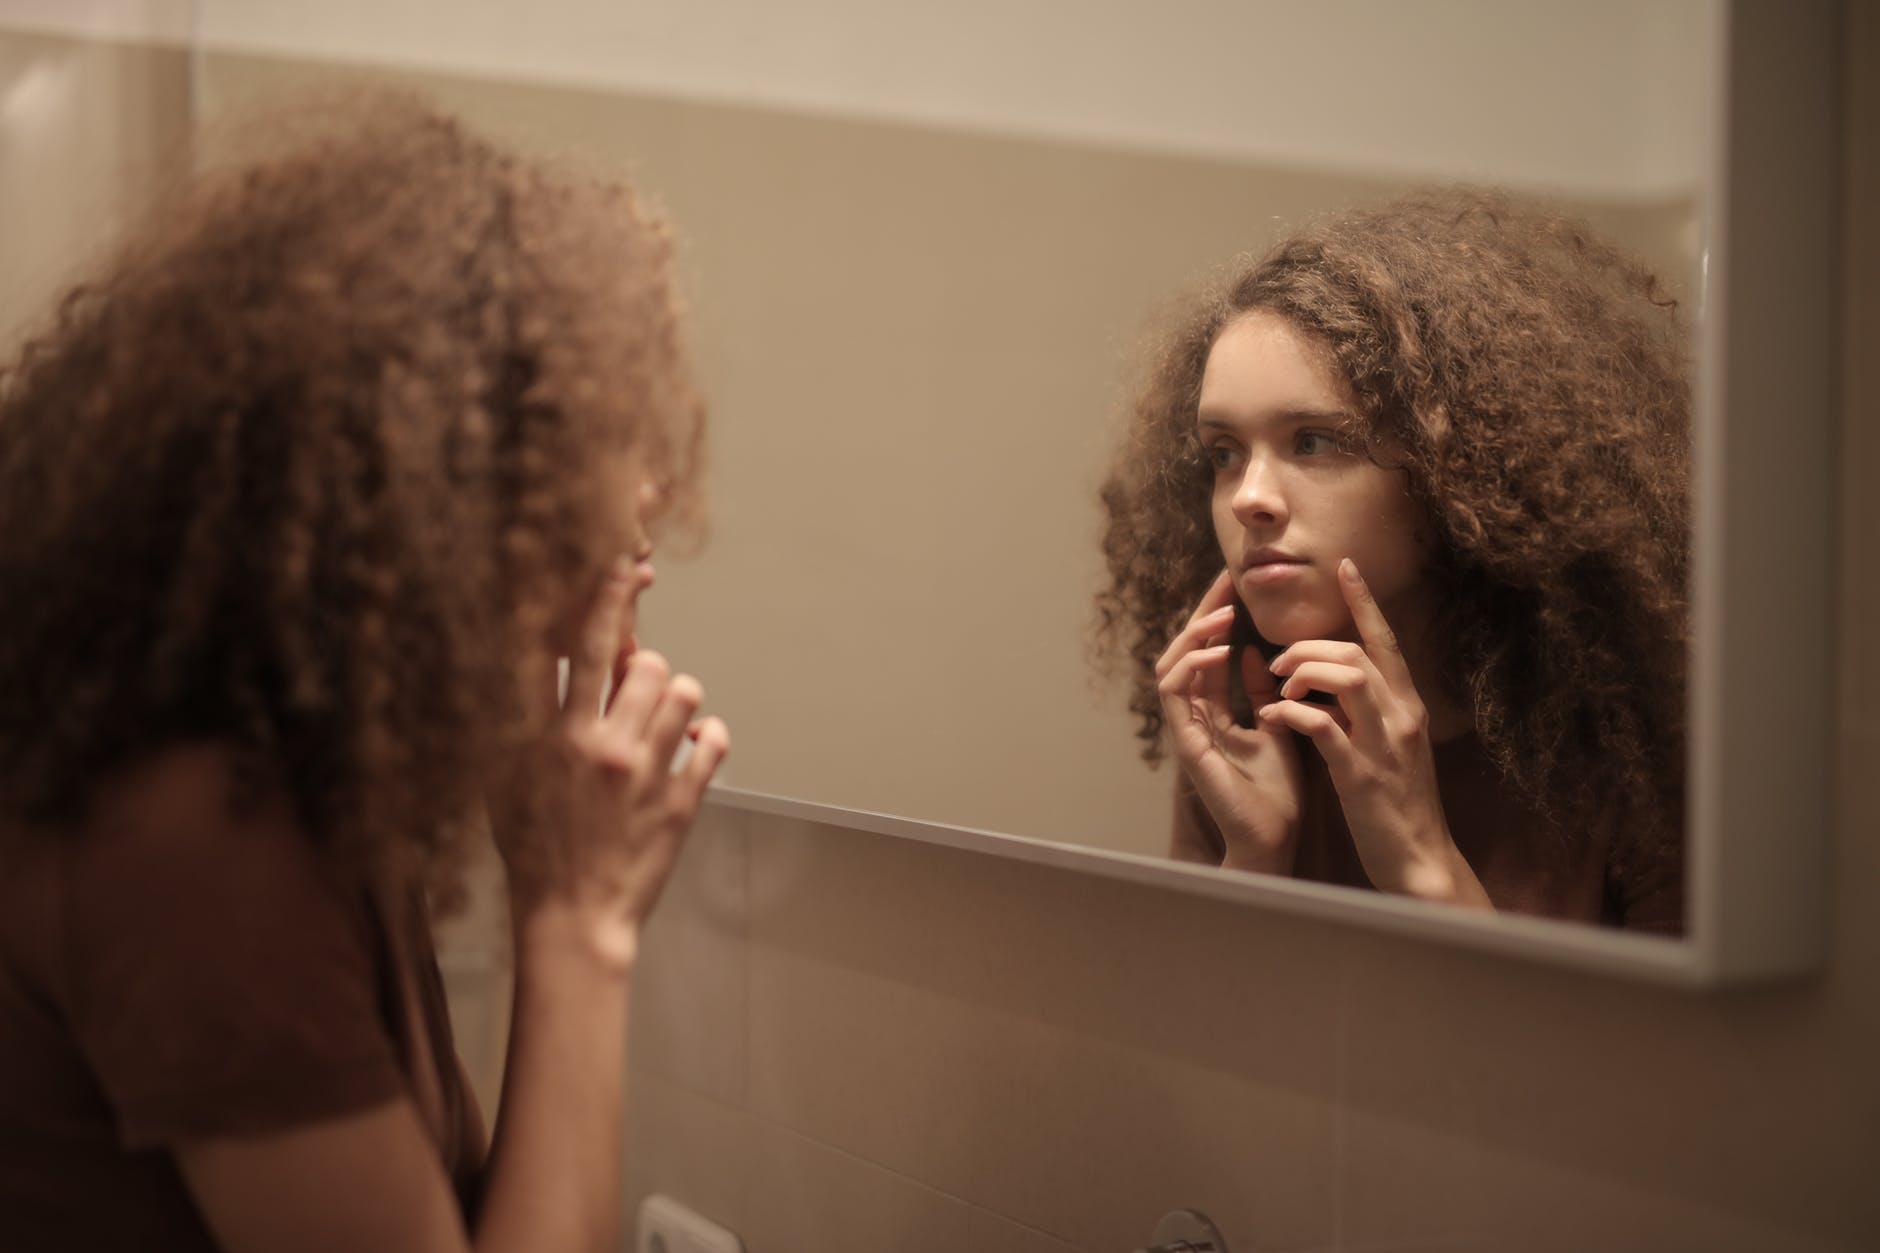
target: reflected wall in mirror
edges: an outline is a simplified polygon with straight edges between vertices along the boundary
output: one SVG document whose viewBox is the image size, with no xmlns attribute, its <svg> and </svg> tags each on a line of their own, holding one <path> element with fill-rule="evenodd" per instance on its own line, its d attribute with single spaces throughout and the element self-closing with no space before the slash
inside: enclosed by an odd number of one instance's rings
<svg viewBox="0 0 1880 1253">
<path fill-rule="evenodd" d="M 1694 316 L 1700 307 L 1718 5 L 1709 1 L 1509 7 L 1472 0 L 1413 5 L 1200 5 L 1184 23 L 1134 5 L 984 4 L 925 18 L 848 3 L 811 28 L 751 5 L 735 42 L 716 17 L 611 17 L 609 6 L 569 0 L 518 25 L 493 13 L 445 31 L 400 19 L 401 4 L 329 6 L 319 14 L 203 0 L 198 85 L 209 112 L 361 66 L 414 82 L 484 127 L 620 165 L 667 205 L 680 228 L 702 372 L 713 413 L 713 537 L 704 561 L 664 560 L 643 635 L 708 680 L 713 703 L 737 730 L 727 781 L 755 792 L 1124 852 L 1164 854 L 1177 772 L 1144 767 L 1122 686 L 1096 682 L 1089 662 L 1093 598 L 1103 583 L 1097 491 L 1160 311 L 1225 265 L 1327 211 L 1382 202 L 1408 188 L 1464 179 L 1546 199 L 1646 259 Z"/>
</svg>

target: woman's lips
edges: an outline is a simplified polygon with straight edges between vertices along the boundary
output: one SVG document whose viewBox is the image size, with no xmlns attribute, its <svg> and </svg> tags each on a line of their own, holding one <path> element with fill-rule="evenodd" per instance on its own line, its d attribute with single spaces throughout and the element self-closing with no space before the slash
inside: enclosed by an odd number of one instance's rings
<svg viewBox="0 0 1880 1253">
<path fill-rule="evenodd" d="M 1243 584 L 1254 586 L 1264 586 L 1284 582 L 1301 575 L 1309 563 L 1288 559 L 1279 559 L 1253 563 L 1244 568 L 1240 577 Z"/>
</svg>

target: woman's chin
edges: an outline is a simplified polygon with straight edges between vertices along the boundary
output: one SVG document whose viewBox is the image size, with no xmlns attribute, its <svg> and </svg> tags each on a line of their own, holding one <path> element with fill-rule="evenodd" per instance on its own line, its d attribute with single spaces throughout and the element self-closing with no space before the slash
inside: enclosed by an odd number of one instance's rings
<svg viewBox="0 0 1880 1253">
<path fill-rule="evenodd" d="M 1326 639 L 1349 639 L 1353 634 L 1353 625 L 1348 616 L 1306 612 L 1262 613 L 1256 610 L 1252 614 L 1254 624 L 1261 637 L 1270 644 L 1283 648 L 1305 640 Z"/>
</svg>

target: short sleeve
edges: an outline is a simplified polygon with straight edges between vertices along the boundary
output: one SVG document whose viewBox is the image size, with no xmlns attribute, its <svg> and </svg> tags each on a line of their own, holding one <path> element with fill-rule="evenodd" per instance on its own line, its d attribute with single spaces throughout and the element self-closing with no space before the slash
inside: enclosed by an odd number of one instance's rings
<svg viewBox="0 0 1880 1253">
<path fill-rule="evenodd" d="M 382 1014 L 372 932 L 361 895 L 352 899 L 296 826 L 276 813 L 195 818 L 184 815 L 90 831 L 70 849 L 63 886 L 63 981 L 73 1037 L 118 1116 L 120 1136 L 127 1149 L 274 1130 L 352 1113 L 396 1097 L 404 1085 Z"/>
</svg>

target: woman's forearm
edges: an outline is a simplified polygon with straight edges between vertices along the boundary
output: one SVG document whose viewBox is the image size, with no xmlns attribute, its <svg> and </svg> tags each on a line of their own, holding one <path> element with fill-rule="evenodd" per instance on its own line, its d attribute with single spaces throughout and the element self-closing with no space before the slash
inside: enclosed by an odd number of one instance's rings
<svg viewBox="0 0 1880 1253">
<path fill-rule="evenodd" d="M 478 1253 L 613 1253 L 618 1249 L 619 1198 L 622 1180 L 625 1048 L 632 953 L 599 949 L 573 908 L 549 904 L 530 911 L 516 929 L 516 979 L 508 1055 L 483 1200 L 473 1242 Z"/>
</svg>

